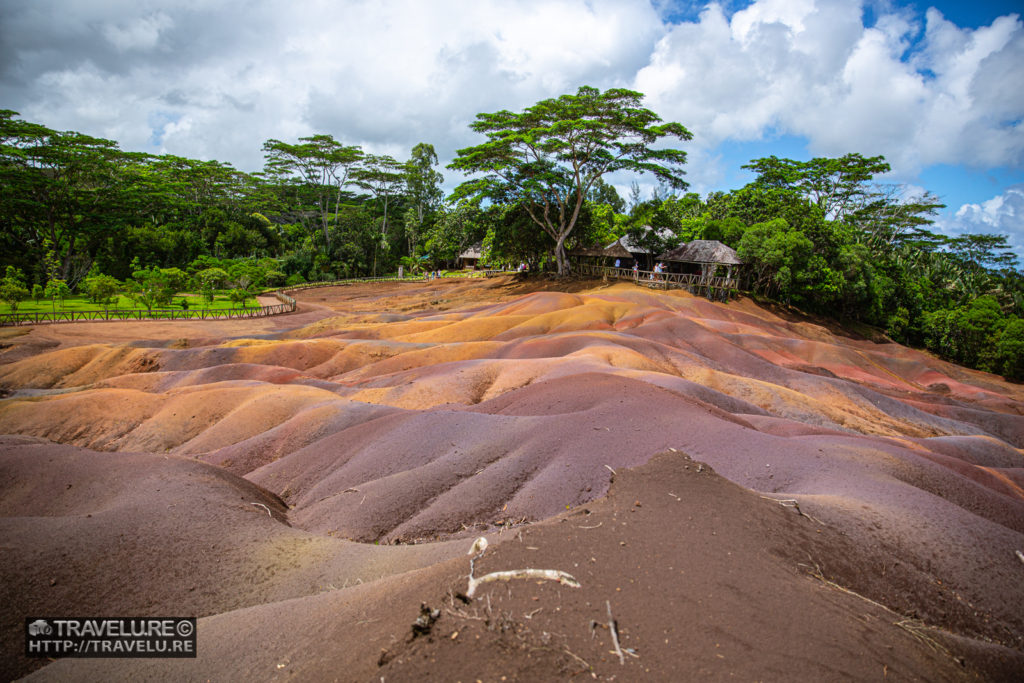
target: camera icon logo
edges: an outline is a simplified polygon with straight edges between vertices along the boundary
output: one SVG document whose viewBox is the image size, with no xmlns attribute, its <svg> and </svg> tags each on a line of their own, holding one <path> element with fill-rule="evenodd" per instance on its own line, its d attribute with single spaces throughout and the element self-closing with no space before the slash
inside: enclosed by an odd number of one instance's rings
<svg viewBox="0 0 1024 683">
<path fill-rule="evenodd" d="M 38 619 L 37 620 L 28 624 L 28 631 L 30 636 L 51 635 L 53 632 L 53 628 L 45 619 Z"/>
</svg>

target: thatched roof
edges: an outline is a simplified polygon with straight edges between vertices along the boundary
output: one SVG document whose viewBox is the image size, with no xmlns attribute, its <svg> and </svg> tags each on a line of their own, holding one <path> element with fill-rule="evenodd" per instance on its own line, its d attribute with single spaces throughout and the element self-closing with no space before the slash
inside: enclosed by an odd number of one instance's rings
<svg viewBox="0 0 1024 683">
<path fill-rule="evenodd" d="M 647 254 L 652 252 L 648 249 L 634 243 L 627 234 L 607 246 L 606 251 L 613 248 L 618 245 L 628 252 L 625 256 L 629 257 L 633 254 L 638 253 Z M 675 236 L 673 232 L 666 228 L 656 229 L 656 233 L 661 239 L 670 239 Z M 644 230 L 648 232 L 655 230 L 655 229 L 649 226 L 644 226 Z M 621 254 L 610 254 L 609 255 L 618 256 Z"/>
<path fill-rule="evenodd" d="M 744 263 L 739 258 L 735 250 L 716 240 L 694 240 L 658 256 L 658 260 L 694 263 L 710 263 L 728 265 L 740 265 Z"/>
<path fill-rule="evenodd" d="M 606 256 L 605 250 L 600 247 L 576 247 L 569 251 L 569 255 L 576 256 L 590 256 L 601 257 Z"/>
<path fill-rule="evenodd" d="M 603 254 L 609 257 L 618 258 L 632 258 L 632 254 L 623 245 L 616 241 L 603 250 Z"/>
<path fill-rule="evenodd" d="M 464 259 L 480 259 L 482 252 L 482 242 L 479 242 L 469 247 L 459 255 L 459 258 Z"/>
<path fill-rule="evenodd" d="M 572 256 L 602 257 L 617 258 L 633 258 L 632 254 L 618 242 L 614 242 L 608 248 L 603 248 L 594 246 L 586 247 L 577 247 L 567 252 Z"/>
</svg>

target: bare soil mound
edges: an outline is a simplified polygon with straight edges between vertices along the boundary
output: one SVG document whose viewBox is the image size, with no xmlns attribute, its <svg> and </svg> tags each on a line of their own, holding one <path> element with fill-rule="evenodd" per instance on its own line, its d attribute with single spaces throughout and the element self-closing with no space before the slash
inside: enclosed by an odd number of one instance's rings
<svg viewBox="0 0 1024 683">
<path fill-rule="evenodd" d="M 855 545 L 840 532 L 722 479 L 708 465 L 668 452 L 635 469 L 618 472 L 609 496 L 536 525 L 491 535 L 492 546 L 474 564 L 474 576 L 527 568 L 557 570 L 569 574 L 580 587 L 530 577 L 481 584 L 472 598 L 466 598 L 471 558 L 463 556 L 427 569 L 349 589 L 235 611 L 199 620 L 200 655 L 195 661 L 61 661 L 38 672 L 37 679 L 138 680 L 253 678 L 296 678 L 304 680 L 457 680 L 556 681 L 591 674 L 599 680 L 787 679 L 806 680 L 1011 680 L 1024 664 L 1022 653 L 984 641 L 962 637 L 891 611 L 847 588 L 854 581 L 880 599 L 894 598 L 886 581 L 871 577 L 876 562 L 899 562 L 899 558 Z"/>
<path fill-rule="evenodd" d="M 287 508 L 276 496 L 217 467 L 175 457 L 133 453 L 99 453 L 25 437 L 0 437 L 0 526 L 5 560 L 0 566 L 0 623 L 3 629 L 3 675 L 10 678 L 46 662 L 23 658 L 23 626 L 26 615 L 63 615 L 204 616 L 249 606 L 334 590 L 428 565 L 462 551 L 448 543 L 390 548 L 357 544 L 295 529 L 287 522 Z"/>
</svg>

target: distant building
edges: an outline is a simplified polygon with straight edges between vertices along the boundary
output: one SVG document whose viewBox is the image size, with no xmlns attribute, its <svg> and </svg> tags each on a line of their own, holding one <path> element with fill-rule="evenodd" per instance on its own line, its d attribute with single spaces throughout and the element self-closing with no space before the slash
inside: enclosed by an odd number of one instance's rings
<svg viewBox="0 0 1024 683">
<path fill-rule="evenodd" d="M 607 246 L 604 251 L 614 258 L 629 254 L 625 257 L 639 262 L 643 268 L 649 268 L 653 265 L 651 261 L 655 252 L 631 239 L 631 235 L 627 234 Z M 644 226 L 642 230 L 648 233 L 653 233 L 662 240 L 670 240 L 677 237 L 672 231 L 666 228 L 655 229 L 650 226 Z"/>
<path fill-rule="evenodd" d="M 482 242 L 478 242 L 465 250 L 458 256 L 460 267 L 466 269 L 473 269 L 477 267 L 482 256 Z"/>
<path fill-rule="evenodd" d="M 686 272 L 688 266 L 699 266 L 702 278 L 715 277 L 720 268 L 725 268 L 724 276 L 731 279 L 733 267 L 743 264 L 736 251 L 717 240 L 693 240 L 658 256 L 656 260 L 682 264 L 681 272 Z"/>
</svg>

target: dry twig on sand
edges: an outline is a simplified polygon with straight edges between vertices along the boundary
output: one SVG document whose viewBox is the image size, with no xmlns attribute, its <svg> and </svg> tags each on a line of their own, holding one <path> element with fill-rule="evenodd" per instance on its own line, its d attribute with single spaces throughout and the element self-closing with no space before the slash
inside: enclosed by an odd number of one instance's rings
<svg viewBox="0 0 1024 683">
<path fill-rule="evenodd" d="M 920 620 L 909 618 L 904 618 L 892 624 L 902 629 L 937 652 L 952 656 L 948 649 L 927 634 L 932 628 Z M 807 565 L 798 565 L 805 567 L 811 576 L 821 581 L 826 585 L 842 592 L 853 596 L 895 616 L 903 616 L 885 605 L 838 584 L 826 578 L 818 564 L 814 563 L 813 568 Z"/>
<path fill-rule="evenodd" d="M 619 641 L 616 624 L 611 611 L 610 602 L 606 600 L 606 604 L 608 616 L 608 626 L 616 653 L 620 661 L 620 665 L 624 665 L 624 656 Z"/>
<path fill-rule="evenodd" d="M 475 578 L 475 561 L 483 555 L 488 545 L 485 537 L 479 537 L 474 542 L 468 554 L 472 555 L 468 586 L 466 596 L 472 598 L 478 586 L 485 583 L 496 581 L 507 581 L 513 579 L 540 579 L 551 580 L 572 587 L 579 587 L 580 585 L 576 579 L 565 572 L 559 570 L 526 568 L 522 569 L 493 572 L 479 578 Z"/>
<path fill-rule="evenodd" d="M 249 504 L 251 505 L 263 508 L 272 519 L 273 516 L 269 508 L 265 504 L 254 502 L 253 502 Z"/>
<path fill-rule="evenodd" d="M 798 514 L 821 525 L 826 526 L 824 523 L 801 510 L 798 501 L 795 499 L 780 499 L 762 495 L 761 498 L 777 502 L 780 506 L 794 508 Z"/>
</svg>

